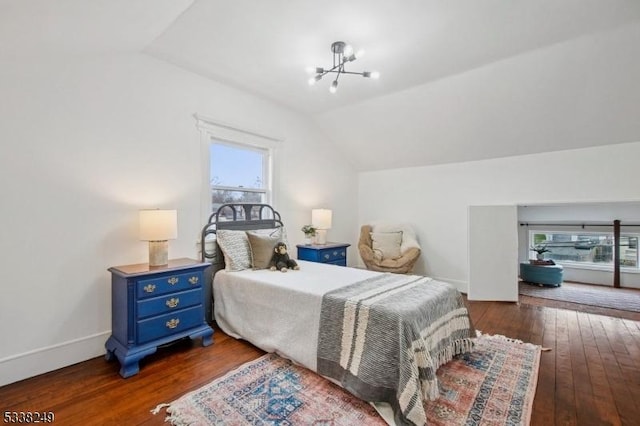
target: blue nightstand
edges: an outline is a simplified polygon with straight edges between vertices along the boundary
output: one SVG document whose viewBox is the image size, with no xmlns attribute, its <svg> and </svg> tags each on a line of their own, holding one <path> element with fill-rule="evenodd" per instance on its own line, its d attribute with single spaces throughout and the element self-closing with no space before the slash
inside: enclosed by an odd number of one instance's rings
<svg viewBox="0 0 640 426">
<path fill-rule="evenodd" d="M 347 249 L 351 244 L 330 242 L 322 245 L 316 244 L 305 245 L 301 244 L 297 245 L 297 256 L 299 260 L 311 261 L 312 262 L 332 264 L 342 266 L 347 266 Z"/>
<path fill-rule="evenodd" d="M 139 370 L 139 360 L 155 352 L 159 346 L 185 337 L 202 338 L 203 347 L 212 344 L 213 329 L 205 322 L 203 286 L 205 282 L 204 271 L 211 265 L 184 258 L 171 260 L 167 266 L 150 268 L 148 264 L 141 264 L 113 267 L 109 269 L 112 275 L 112 334 L 105 344 L 107 361 L 117 357 L 121 365 L 120 374 L 124 378 L 137 374 Z"/>
</svg>

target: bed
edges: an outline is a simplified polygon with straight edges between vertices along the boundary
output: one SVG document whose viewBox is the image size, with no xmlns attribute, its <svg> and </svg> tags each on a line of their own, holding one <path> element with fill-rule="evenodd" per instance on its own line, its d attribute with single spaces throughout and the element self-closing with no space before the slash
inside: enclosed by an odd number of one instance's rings
<svg viewBox="0 0 640 426">
<path fill-rule="evenodd" d="M 417 275 L 400 275 L 298 260 L 300 270 L 284 273 L 267 269 L 257 250 L 258 243 L 286 239 L 286 234 L 279 214 L 269 206 L 256 204 L 222 205 L 202 230 L 203 259 L 212 261 L 212 290 L 216 323 L 228 335 L 246 340 L 268 352 L 274 352 L 330 379 L 364 400 L 390 404 L 396 424 L 426 424 L 422 400 L 438 398 L 436 370 L 456 355 L 472 350 L 475 333 L 460 293 L 448 284 Z M 236 243 L 243 239 L 243 232 L 247 236 L 249 256 L 254 257 L 247 268 L 245 243 Z M 233 235 L 234 246 L 229 244 L 229 235 Z M 254 263 L 262 268 L 254 270 Z"/>
</svg>

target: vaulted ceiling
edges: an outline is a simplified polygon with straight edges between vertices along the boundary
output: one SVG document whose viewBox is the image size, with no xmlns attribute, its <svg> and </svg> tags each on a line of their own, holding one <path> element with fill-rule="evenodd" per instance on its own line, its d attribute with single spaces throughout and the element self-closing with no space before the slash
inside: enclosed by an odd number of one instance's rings
<svg viewBox="0 0 640 426">
<path fill-rule="evenodd" d="M 429 165 L 636 141 L 640 141 L 640 84 L 640 2 L 636 0 L 410 0 L 305 1 L 285 0 L 105 0 L 88 2 L 80 0 L 0 0 L 0 54 L 77 54 L 124 50 L 139 51 L 210 79 L 239 88 L 309 116 L 360 170 Z M 350 75 L 342 76 L 337 94 L 329 94 L 327 78 L 310 87 L 305 68 L 332 64 L 330 44 L 340 39 L 366 51 L 366 55 L 347 66 L 354 71 L 377 70 L 382 74 L 378 81 Z"/>
</svg>

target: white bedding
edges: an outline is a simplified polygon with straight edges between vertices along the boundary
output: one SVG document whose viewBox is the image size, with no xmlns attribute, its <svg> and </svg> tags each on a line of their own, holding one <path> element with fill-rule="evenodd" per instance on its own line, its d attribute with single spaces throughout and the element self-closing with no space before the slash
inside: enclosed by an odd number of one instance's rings
<svg viewBox="0 0 640 426">
<path fill-rule="evenodd" d="M 217 272 L 213 281 L 215 319 L 219 327 L 230 336 L 243 339 L 268 352 L 273 352 L 317 372 L 317 344 L 322 298 L 326 292 L 351 284 L 381 273 L 367 270 L 303 261 L 298 261 L 301 270 L 283 273 L 279 271 L 261 270 L 249 270 L 230 272 L 222 270 Z"/>
</svg>

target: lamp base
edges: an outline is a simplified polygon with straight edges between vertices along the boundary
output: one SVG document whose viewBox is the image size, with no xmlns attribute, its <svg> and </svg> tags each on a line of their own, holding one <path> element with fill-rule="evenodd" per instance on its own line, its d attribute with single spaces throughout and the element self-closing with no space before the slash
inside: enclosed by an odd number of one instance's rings
<svg viewBox="0 0 640 426">
<path fill-rule="evenodd" d="M 327 244 L 327 240 L 326 238 L 327 234 L 327 230 L 323 230 L 320 229 L 316 230 L 316 239 L 315 243 L 319 245 L 323 245 Z"/>
<path fill-rule="evenodd" d="M 149 266 L 163 266 L 168 265 L 168 240 L 161 241 L 149 241 Z"/>
</svg>

